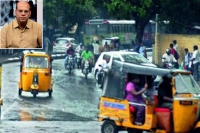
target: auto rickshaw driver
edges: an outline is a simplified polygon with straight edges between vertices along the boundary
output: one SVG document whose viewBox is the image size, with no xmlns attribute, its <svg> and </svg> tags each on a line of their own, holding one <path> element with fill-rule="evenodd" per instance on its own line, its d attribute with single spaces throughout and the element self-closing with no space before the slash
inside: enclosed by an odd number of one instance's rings
<svg viewBox="0 0 200 133">
<path fill-rule="evenodd" d="M 126 88 L 126 98 L 129 102 L 133 102 L 143 104 L 145 104 L 145 100 L 143 99 L 142 95 L 146 90 L 148 88 L 148 84 L 146 82 L 143 88 L 139 88 L 138 82 L 139 83 L 140 81 L 139 76 L 135 75 L 130 75 L 130 76 L 127 83 Z M 140 105 L 130 105 L 132 106 L 137 110 L 136 112 L 136 116 L 134 124 L 141 126 L 144 122 L 145 116 L 145 107 Z"/>
<path fill-rule="evenodd" d="M 37 59 L 38 58 L 30 58 L 29 67 L 33 68 L 34 67 L 39 67 L 39 63 Z"/>
<path fill-rule="evenodd" d="M 172 101 L 173 103 L 172 94 L 172 90 L 171 79 L 166 76 L 163 76 L 162 78 L 163 80 L 161 84 L 159 85 L 158 90 L 158 101 L 159 107 L 167 108 L 172 109 Z"/>
</svg>

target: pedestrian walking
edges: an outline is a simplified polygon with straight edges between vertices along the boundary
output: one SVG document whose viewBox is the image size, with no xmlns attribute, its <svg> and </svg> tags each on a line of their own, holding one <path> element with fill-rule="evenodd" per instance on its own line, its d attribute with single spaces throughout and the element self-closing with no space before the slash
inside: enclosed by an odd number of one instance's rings
<svg viewBox="0 0 200 133">
<path fill-rule="evenodd" d="M 96 43 L 93 43 L 93 48 L 94 60 L 94 64 L 95 64 L 100 54 L 100 50 L 99 41 L 97 39 Z"/>
<path fill-rule="evenodd" d="M 179 68 L 178 58 L 179 59 L 180 58 L 178 53 L 175 49 L 173 43 L 170 43 L 170 51 L 171 53 L 177 61 L 177 68 Z"/>
<path fill-rule="evenodd" d="M 191 66 L 189 67 L 190 62 L 192 55 L 193 54 L 189 52 L 188 48 L 185 48 L 184 50 L 185 54 L 183 64 L 184 71 L 185 70 L 191 71 Z"/>
<path fill-rule="evenodd" d="M 179 47 L 177 43 L 177 40 L 174 40 L 172 41 L 173 47 L 177 52 L 179 55 Z"/>
<path fill-rule="evenodd" d="M 104 49 L 105 53 L 107 51 L 110 51 L 110 47 L 107 42 L 105 42 Z"/>
<path fill-rule="evenodd" d="M 43 42 L 43 48 L 45 52 L 49 54 L 51 57 L 53 50 L 53 44 L 52 44 L 47 36 L 47 32 L 45 29 L 44 31 L 43 35 L 44 33 L 43 40 L 44 44 Z"/>
<path fill-rule="evenodd" d="M 194 45 L 193 48 L 194 52 L 193 52 L 191 60 L 193 65 L 193 71 L 194 69 L 193 75 L 195 80 L 198 81 L 199 81 L 199 71 L 198 73 L 200 60 L 199 57 L 200 59 L 200 54 L 198 50 L 198 46 L 196 45 Z"/>
<path fill-rule="evenodd" d="M 142 55 L 146 58 L 147 58 L 146 47 L 145 47 L 143 42 L 140 43 L 139 51 L 140 55 Z"/>
<path fill-rule="evenodd" d="M 177 61 L 178 61 L 179 57 L 179 55 L 175 48 L 174 48 L 172 43 L 170 43 L 170 51 L 173 56 L 174 56 Z"/>
</svg>

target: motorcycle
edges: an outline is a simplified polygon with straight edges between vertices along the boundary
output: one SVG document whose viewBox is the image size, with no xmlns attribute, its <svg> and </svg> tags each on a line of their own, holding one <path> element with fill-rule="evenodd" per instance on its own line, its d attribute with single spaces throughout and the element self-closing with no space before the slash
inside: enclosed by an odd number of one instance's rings
<svg viewBox="0 0 200 133">
<path fill-rule="evenodd" d="M 104 82 L 105 70 L 101 65 L 99 65 L 100 69 L 97 73 L 97 79 L 98 85 L 100 85 L 101 90 L 103 87 Z"/>
<path fill-rule="evenodd" d="M 85 60 L 84 65 L 83 74 L 85 75 L 85 79 L 87 79 L 87 75 L 89 74 L 89 60 Z"/>
<path fill-rule="evenodd" d="M 68 55 L 65 60 L 65 69 L 68 70 L 69 74 L 71 74 L 71 72 L 74 68 L 74 57 L 72 55 Z M 68 61 L 67 59 L 68 57 Z M 67 62 L 67 63 L 66 64 L 66 62 Z"/>
<path fill-rule="evenodd" d="M 81 64 L 82 60 L 81 57 L 81 52 L 76 52 L 76 64 L 78 69 L 81 68 Z"/>
<path fill-rule="evenodd" d="M 164 68 L 169 69 L 170 69 L 174 68 L 174 64 L 172 63 L 167 62 L 163 65 L 165 65 Z"/>
<path fill-rule="evenodd" d="M 169 69 L 173 69 L 177 68 L 177 63 L 175 62 L 169 63 L 171 62 L 166 61 L 165 58 L 161 58 L 164 60 L 163 64 L 164 62 L 163 67 L 164 68 Z"/>
</svg>

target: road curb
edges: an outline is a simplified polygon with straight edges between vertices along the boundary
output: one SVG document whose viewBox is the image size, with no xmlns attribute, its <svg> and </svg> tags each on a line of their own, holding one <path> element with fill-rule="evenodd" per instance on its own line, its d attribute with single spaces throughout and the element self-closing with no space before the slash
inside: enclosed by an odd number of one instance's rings
<svg viewBox="0 0 200 133">
<path fill-rule="evenodd" d="M 10 63 L 19 62 L 21 58 L 20 56 L 16 57 L 11 57 L 6 60 L 2 61 L 2 64 L 6 64 Z M 65 58 L 65 54 L 53 54 L 52 57 L 52 59 L 64 59 Z"/>
<path fill-rule="evenodd" d="M 18 62 L 20 61 L 20 56 L 14 56 L 16 57 L 11 57 L 6 60 L 5 60 L 0 63 L 5 64 L 11 63 Z M 64 59 L 66 55 L 63 53 L 54 53 L 53 55 L 52 53 L 52 58 L 55 59 Z M 148 52 L 152 51 L 152 48 L 148 48 L 146 49 L 147 51 Z"/>
</svg>

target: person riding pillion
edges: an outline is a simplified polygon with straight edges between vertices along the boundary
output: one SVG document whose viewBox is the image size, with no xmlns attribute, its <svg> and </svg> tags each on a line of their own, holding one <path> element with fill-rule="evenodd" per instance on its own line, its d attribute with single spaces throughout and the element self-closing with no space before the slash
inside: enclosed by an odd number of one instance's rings
<svg viewBox="0 0 200 133">
<path fill-rule="evenodd" d="M 84 45 L 82 43 L 74 50 L 77 52 L 81 53 L 84 49 Z"/>
<path fill-rule="evenodd" d="M 83 72 L 85 60 L 89 60 L 89 70 L 91 73 L 91 64 L 92 66 L 91 62 L 92 64 L 92 59 L 93 55 L 91 51 L 89 51 L 87 46 L 86 46 L 84 51 L 81 53 L 82 61 L 82 66 L 81 64 L 82 72 Z"/>
</svg>

